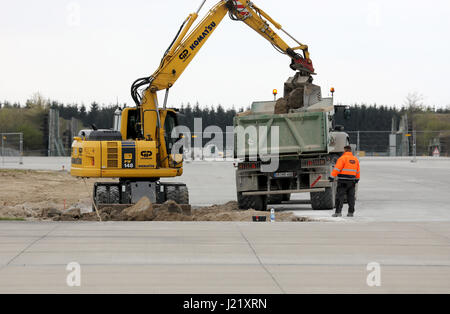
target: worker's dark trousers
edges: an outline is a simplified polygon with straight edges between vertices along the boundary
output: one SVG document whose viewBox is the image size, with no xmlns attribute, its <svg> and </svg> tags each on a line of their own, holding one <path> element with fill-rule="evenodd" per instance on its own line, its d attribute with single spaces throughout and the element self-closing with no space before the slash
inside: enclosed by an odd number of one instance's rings
<svg viewBox="0 0 450 314">
<path fill-rule="evenodd" d="M 349 207 L 348 212 L 350 213 L 354 213 L 355 209 L 355 187 L 356 183 L 352 180 L 339 180 L 337 184 L 336 207 L 336 213 L 341 213 L 344 203 L 345 195 L 347 195 L 347 200 Z"/>
</svg>

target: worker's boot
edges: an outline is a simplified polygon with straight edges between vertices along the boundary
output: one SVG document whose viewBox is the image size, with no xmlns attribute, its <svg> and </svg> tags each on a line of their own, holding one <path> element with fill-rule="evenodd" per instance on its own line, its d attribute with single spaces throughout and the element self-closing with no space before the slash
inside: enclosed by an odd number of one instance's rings
<svg viewBox="0 0 450 314">
<path fill-rule="evenodd" d="M 354 217 L 354 214 L 350 212 L 347 214 L 347 217 Z"/>
<path fill-rule="evenodd" d="M 333 217 L 342 217 L 342 213 L 336 213 L 331 216 Z"/>
</svg>

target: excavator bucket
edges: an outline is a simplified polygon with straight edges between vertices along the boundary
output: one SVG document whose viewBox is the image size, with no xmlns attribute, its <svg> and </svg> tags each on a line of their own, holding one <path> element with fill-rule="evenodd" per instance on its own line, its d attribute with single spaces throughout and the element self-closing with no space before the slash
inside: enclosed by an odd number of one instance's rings
<svg viewBox="0 0 450 314">
<path fill-rule="evenodd" d="M 290 66 L 292 70 L 311 74 L 315 74 L 315 71 L 312 62 L 303 58 L 299 58 L 297 59 L 293 59 Z"/>
</svg>

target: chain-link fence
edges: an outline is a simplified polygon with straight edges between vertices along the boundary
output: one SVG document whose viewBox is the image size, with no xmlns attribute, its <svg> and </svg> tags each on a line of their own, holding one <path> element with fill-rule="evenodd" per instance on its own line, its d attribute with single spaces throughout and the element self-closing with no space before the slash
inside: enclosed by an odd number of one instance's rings
<svg viewBox="0 0 450 314">
<path fill-rule="evenodd" d="M 441 131 L 412 131 L 408 133 L 400 133 L 402 132 L 393 133 L 390 131 L 347 131 L 350 137 L 350 142 L 356 145 L 356 149 L 360 156 L 423 156 L 446 157 L 450 157 L 450 130 L 443 130 Z"/>
<path fill-rule="evenodd" d="M 23 164 L 23 133 L 0 133 L 0 161 L 2 165 L 9 163 L 16 163 Z"/>
</svg>

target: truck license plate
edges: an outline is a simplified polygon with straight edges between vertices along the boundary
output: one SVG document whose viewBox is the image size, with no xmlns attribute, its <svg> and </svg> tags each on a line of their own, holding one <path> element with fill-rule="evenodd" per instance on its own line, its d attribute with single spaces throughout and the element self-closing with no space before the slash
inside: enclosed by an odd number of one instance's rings
<svg viewBox="0 0 450 314">
<path fill-rule="evenodd" d="M 294 172 L 280 172 L 278 173 L 274 173 L 274 178 L 284 178 L 293 177 L 295 176 Z"/>
</svg>

